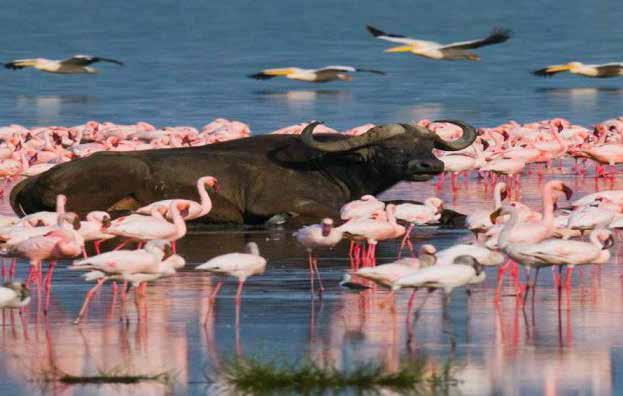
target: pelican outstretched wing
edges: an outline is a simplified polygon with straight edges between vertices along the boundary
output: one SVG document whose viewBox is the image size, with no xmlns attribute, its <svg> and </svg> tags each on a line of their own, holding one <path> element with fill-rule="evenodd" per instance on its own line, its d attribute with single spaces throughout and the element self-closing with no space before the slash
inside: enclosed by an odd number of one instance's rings
<svg viewBox="0 0 623 396">
<path fill-rule="evenodd" d="M 510 30 L 501 28 L 495 28 L 486 38 L 468 41 L 452 43 L 444 45 L 441 49 L 453 49 L 457 50 L 472 49 L 495 44 L 502 43 L 506 41 L 511 37 Z"/>
<path fill-rule="evenodd" d="M 61 61 L 61 63 L 74 65 L 81 66 L 87 66 L 97 62 L 107 62 L 116 64 L 122 66 L 125 64 L 120 61 L 108 58 L 105 58 L 87 55 L 78 55 L 80 54 L 72 56 L 73 57 L 69 58 Z"/>
<path fill-rule="evenodd" d="M 367 30 L 376 38 L 387 41 L 409 45 L 439 46 L 439 43 L 433 42 L 432 41 L 418 40 L 402 35 L 397 34 L 387 33 L 371 26 L 367 24 Z"/>
</svg>

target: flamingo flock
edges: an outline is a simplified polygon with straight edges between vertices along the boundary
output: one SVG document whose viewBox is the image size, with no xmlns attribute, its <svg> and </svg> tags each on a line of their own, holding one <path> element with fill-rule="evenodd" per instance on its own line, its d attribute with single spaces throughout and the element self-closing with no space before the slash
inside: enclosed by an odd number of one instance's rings
<svg viewBox="0 0 623 396">
<path fill-rule="evenodd" d="M 422 227 L 439 224 L 446 204 L 434 195 L 421 202 L 385 202 L 369 194 L 343 205 L 338 219 L 327 218 L 294 232 L 293 237 L 307 253 L 311 294 L 321 296 L 325 288 L 321 280 L 318 256 L 324 250 L 333 249 L 344 239 L 350 242 L 349 255 L 351 266 L 344 275 L 343 286 L 362 292 L 380 287 L 387 289 L 390 295 L 403 288 L 443 289 L 448 298 L 454 288 L 475 286 L 485 279 L 484 268 L 498 268 L 496 302 L 500 297 L 506 271 L 511 272 L 517 300 L 524 304 L 529 291 L 534 289 L 540 268 L 553 267 L 556 288 L 571 287 L 573 268 L 589 264 L 603 265 L 608 262 L 616 230 L 623 227 L 623 190 L 599 191 L 568 203 L 568 208 L 558 209 L 559 203 L 572 198 L 572 189 L 560 180 L 550 180 L 543 186 L 543 211 L 531 208 L 512 195 L 519 190 L 521 175 L 535 171 L 540 178 L 546 168 L 566 157 L 576 161 L 573 171 L 580 177 L 587 175 L 586 160 L 594 161 L 594 178 L 612 179 L 616 173 L 616 165 L 623 160 L 623 121 L 622 117 L 601 122 L 589 129 L 559 118 L 524 124 L 509 122 L 493 128 L 482 128 L 473 146 L 457 152 L 434 151 L 451 175 L 452 190 L 456 192 L 459 176 L 475 177 L 492 187 L 493 205 L 480 208 L 468 214 L 465 225 L 474 235 L 473 241 L 440 250 L 430 243 L 414 248 L 411 238 Z M 76 213 L 66 212 L 67 198 L 59 194 L 55 211 L 34 213 L 22 217 L 0 216 L 0 254 L 13 259 L 7 272 L 3 264 L 2 275 L 8 282 L 1 289 L 3 307 L 24 309 L 30 300 L 29 286 L 33 284 L 45 293 L 43 305 L 47 313 L 52 285 L 52 276 L 57 260 L 75 260 L 69 269 L 85 272 L 83 280 L 96 283 L 87 293 L 76 322 L 84 320 L 91 300 L 106 281 L 112 281 L 115 293 L 117 282 L 123 282 L 121 293 L 124 300 L 128 287 L 135 287 L 137 298 L 144 298 L 146 285 L 166 276 L 174 276 L 187 262 L 176 252 L 176 241 L 186 236 L 186 222 L 207 215 L 214 206 L 210 194 L 218 194 L 221 181 L 210 174 L 196 180 L 197 200 L 171 199 L 154 202 L 127 216 L 114 219 L 106 212 L 94 211 L 81 220 Z M 24 128 L 16 125 L 0 128 L 0 174 L 8 185 L 12 178 L 29 177 L 57 164 L 105 150 L 120 151 L 195 146 L 250 136 L 250 128 L 241 122 L 218 119 L 198 130 L 190 127 L 158 127 L 142 122 L 132 125 L 90 122 L 73 128 L 53 127 Z M 234 252 L 211 258 L 194 268 L 218 277 L 231 276 L 238 279 L 236 302 L 239 308 L 244 283 L 249 277 L 262 274 L 268 265 L 255 243 L 249 243 L 245 253 Z M 420 120 L 419 125 L 425 125 L 447 139 L 460 138 L 461 131 L 453 125 Z M 377 245 L 394 242 L 397 247 L 394 261 L 377 265 Z M 24 283 L 12 281 L 18 259 L 28 259 L 30 270 Z M 114 239 L 121 240 L 114 250 L 101 253 L 101 243 Z M 302 123 L 273 132 L 297 134 L 308 124 Z M 361 134 L 371 124 L 342 132 L 350 134 Z M 438 191 L 445 185 L 445 176 L 441 175 L 434 185 Z M 87 244 L 93 244 L 96 255 L 87 257 Z M 219 280 L 210 300 L 216 299 L 222 284 Z M 334 129 L 324 126 L 317 133 L 337 133 Z M 559 277 L 565 267 L 568 271 L 564 283 Z M 520 267 L 525 269 L 525 282 L 521 281 Z M 136 249 L 125 248 L 130 243 L 136 243 Z M 47 261 L 46 278 L 41 275 Z M 402 257 L 406 246 L 410 256 Z M 414 292 L 408 307 L 413 306 Z"/>
</svg>

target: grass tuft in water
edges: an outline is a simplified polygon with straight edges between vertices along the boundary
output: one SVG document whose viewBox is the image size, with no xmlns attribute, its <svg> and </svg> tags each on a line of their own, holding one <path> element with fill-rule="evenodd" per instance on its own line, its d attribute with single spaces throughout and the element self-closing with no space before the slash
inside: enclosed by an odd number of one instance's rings
<svg viewBox="0 0 623 396">
<path fill-rule="evenodd" d="M 96 375 L 82 376 L 73 375 L 65 372 L 57 368 L 42 373 L 43 382 L 57 382 L 69 385 L 102 384 L 136 384 L 142 382 L 150 381 L 159 382 L 164 384 L 168 384 L 173 380 L 173 376 L 169 371 L 152 374 L 136 374 L 117 368 L 106 371 L 99 371 Z"/>
<path fill-rule="evenodd" d="M 229 362 L 223 367 L 221 373 L 226 383 L 244 393 L 257 394 L 268 393 L 279 390 L 288 390 L 300 393 L 313 393 L 351 388 L 361 391 L 374 391 L 380 388 L 390 388 L 396 391 L 413 392 L 420 394 L 434 393 L 439 390 L 455 385 L 456 381 L 450 378 L 450 372 L 449 368 L 444 368 L 441 373 L 432 373 L 426 370 L 425 360 L 420 360 L 403 364 L 396 372 L 387 372 L 378 364 L 364 364 L 346 372 L 341 371 L 333 367 L 321 367 L 312 362 L 304 361 L 297 364 L 265 362 L 255 359 L 237 359 Z"/>
</svg>

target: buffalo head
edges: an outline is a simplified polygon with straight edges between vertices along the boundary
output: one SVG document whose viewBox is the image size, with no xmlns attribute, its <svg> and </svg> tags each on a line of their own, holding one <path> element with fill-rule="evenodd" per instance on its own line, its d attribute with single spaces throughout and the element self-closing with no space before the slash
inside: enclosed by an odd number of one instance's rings
<svg viewBox="0 0 623 396">
<path fill-rule="evenodd" d="M 337 140 L 317 140 L 313 134 L 313 130 L 320 122 L 310 123 L 302 132 L 301 139 L 307 146 L 328 154 L 356 153 L 364 160 L 372 165 L 375 169 L 388 178 L 398 180 L 424 181 L 428 180 L 434 175 L 443 172 L 444 168 L 443 162 L 436 158 L 432 152 L 433 148 L 446 151 L 458 151 L 470 146 L 477 136 L 477 131 L 472 127 L 460 121 L 435 121 L 439 122 L 449 122 L 460 126 L 463 130 L 462 138 L 452 141 L 444 140 L 434 132 L 422 126 L 406 124 L 389 124 L 373 127 L 363 135 Z"/>
</svg>

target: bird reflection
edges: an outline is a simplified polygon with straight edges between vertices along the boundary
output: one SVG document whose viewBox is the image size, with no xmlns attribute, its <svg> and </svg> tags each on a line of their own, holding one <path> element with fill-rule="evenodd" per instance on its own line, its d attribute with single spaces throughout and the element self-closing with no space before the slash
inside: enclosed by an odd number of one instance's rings
<svg viewBox="0 0 623 396">
<path fill-rule="evenodd" d="M 318 101 L 337 102 L 344 102 L 352 100 L 352 94 L 350 90 L 325 90 L 290 90 L 286 91 L 264 90 L 256 91 L 255 94 L 264 99 L 285 104 L 292 109 L 303 108 Z"/>
<path fill-rule="evenodd" d="M 87 106 L 96 104 L 98 100 L 95 96 L 85 95 L 43 95 L 41 96 L 17 96 L 16 101 L 17 109 L 29 111 L 34 109 L 36 113 L 36 121 L 41 124 L 50 123 L 58 123 L 61 114 L 68 108 L 79 106 Z"/>
</svg>

